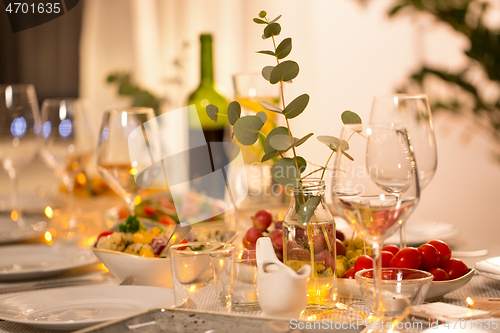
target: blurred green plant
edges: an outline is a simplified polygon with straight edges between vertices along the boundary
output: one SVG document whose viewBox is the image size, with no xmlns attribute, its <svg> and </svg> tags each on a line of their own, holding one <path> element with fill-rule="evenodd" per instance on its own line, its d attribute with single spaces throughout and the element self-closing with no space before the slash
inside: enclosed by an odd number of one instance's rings
<svg viewBox="0 0 500 333">
<path fill-rule="evenodd" d="M 142 88 L 133 81 L 130 74 L 121 72 L 116 72 L 108 75 L 106 80 L 110 84 L 116 85 L 118 89 L 118 94 L 121 96 L 125 96 L 131 98 L 131 106 L 136 107 L 148 107 L 153 108 L 156 115 L 160 115 L 160 105 L 164 100 L 164 98 L 161 98 Z"/>
<path fill-rule="evenodd" d="M 408 90 L 411 84 L 416 84 L 423 90 L 432 84 L 427 79 L 432 77 L 448 84 L 453 93 L 448 98 L 431 98 L 431 107 L 433 111 L 446 110 L 456 114 L 471 115 L 477 124 L 491 135 L 498 147 L 495 153 L 497 159 L 500 163 L 500 31 L 488 28 L 486 18 L 488 12 L 491 8 L 491 4 L 484 0 L 396 0 L 388 13 L 389 17 L 409 13 L 419 12 L 428 14 L 434 17 L 437 21 L 446 23 L 457 32 L 468 39 L 469 47 L 465 52 L 467 62 L 460 71 L 452 72 L 423 63 L 420 69 L 412 74 L 407 85 L 402 87 L 402 91 Z M 371 0 L 357 0 L 364 4 Z"/>
</svg>

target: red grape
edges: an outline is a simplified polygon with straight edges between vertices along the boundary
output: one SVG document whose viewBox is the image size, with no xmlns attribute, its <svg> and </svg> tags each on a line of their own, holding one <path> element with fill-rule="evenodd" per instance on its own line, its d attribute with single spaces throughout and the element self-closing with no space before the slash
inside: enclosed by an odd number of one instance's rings
<svg viewBox="0 0 500 333">
<path fill-rule="evenodd" d="M 258 228 L 262 231 L 267 230 L 271 224 L 272 222 L 272 215 L 270 211 L 268 210 L 259 210 L 255 215 L 253 218 L 253 225 Z"/>
<path fill-rule="evenodd" d="M 346 252 L 346 248 L 342 241 L 340 239 L 336 239 L 336 255 L 340 255 L 345 256 Z"/>
<path fill-rule="evenodd" d="M 251 243 L 256 243 L 258 238 L 262 237 L 262 230 L 256 227 L 251 227 L 247 232 L 245 238 Z"/>
<path fill-rule="evenodd" d="M 282 250 L 283 248 L 283 239 L 282 230 L 272 230 L 274 231 L 278 231 L 271 236 L 272 243 L 274 248 L 277 250 Z"/>
<path fill-rule="evenodd" d="M 340 241 L 344 241 L 345 240 L 345 236 L 340 230 L 336 230 L 336 238 L 340 240 Z"/>
</svg>

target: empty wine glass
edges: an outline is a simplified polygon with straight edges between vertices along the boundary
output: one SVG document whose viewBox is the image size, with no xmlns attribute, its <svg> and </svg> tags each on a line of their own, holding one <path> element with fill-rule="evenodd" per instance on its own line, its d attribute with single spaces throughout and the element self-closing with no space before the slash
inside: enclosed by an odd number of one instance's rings
<svg viewBox="0 0 500 333">
<path fill-rule="evenodd" d="M 82 171 L 83 167 L 91 157 L 95 147 L 95 140 L 96 136 L 93 129 L 86 101 L 85 100 L 64 98 L 65 99 L 46 99 L 42 105 L 42 129 L 43 143 L 41 151 L 41 155 L 47 165 L 54 170 L 57 177 L 61 178 L 65 186 L 67 194 L 68 210 L 71 212 L 73 208 L 73 197 L 74 183 L 76 175 Z"/>
<path fill-rule="evenodd" d="M 159 131 L 156 122 L 147 122 L 154 118 L 154 111 L 150 108 L 111 108 L 104 111 L 103 121 L 101 126 L 97 151 L 97 157 L 98 171 L 111 188 L 126 202 L 129 215 L 135 215 L 135 204 L 138 196 L 144 189 L 149 187 L 162 170 L 161 165 L 153 161 L 162 161 L 158 157 L 161 152 L 156 151 L 154 155 L 150 147 L 154 146 L 158 147 Z"/>
<path fill-rule="evenodd" d="M 7 172 L 11 180 L 11 196 L 12 204 L 11 219 L 16 222 L 21 229 L 25 226 L 19 202 L 18 187 L 18 170 L 30 163 L 35 156 L 40 142 L 40 120 L 38 104 L 34 86 L 22 84 L 13 84 L 11 85 L 0 85 L 0 159 L 2 166 Z"/>
<path fill-rule="evenodd" d="M 393 94 L 389 95 L 383 95 L 374 97 L 371 113 L 370 123 L 397 123 L 404 124 L 408 130 L 414 150 L 415 157 L 418 162 L 418 168 L 420 184 L 421 189 L 425 188 L 434 176 L 437 166 L 437 152 L 434 132 L 431 111 L 427 96 L 423 94 Z M 403 225 L 400 231 L 401 248 L 406 246 L 406 227 Z"/>
<path fill-rule="evenodd" d="M 415 160 L 407 130 L 404 126 L 393 124 L 360 124 L 344 126 L 341 133 L 332 181 L 332 193 L 334 206 L 345 218 L 362 238 L 373 246 L 374 260 L 374 287 L 375 299 L 373 311 L 374 318 L 384 318 L 384 310 L 380 291 L 381 273 L 381 251 L 384 239 L 394 233 L 407 219 L 418 203 L 420 192 L 419 182 Z"/>
</svg>

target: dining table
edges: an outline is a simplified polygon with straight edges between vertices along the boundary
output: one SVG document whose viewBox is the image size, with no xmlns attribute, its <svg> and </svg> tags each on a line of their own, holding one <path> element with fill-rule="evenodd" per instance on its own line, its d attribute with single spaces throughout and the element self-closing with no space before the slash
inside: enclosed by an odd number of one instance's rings
<svg viewBox="0 0 500 333">
<path fill-rule="evenodd" d="M 198 306 L 196 310 L 188 309 L 151 309 L 142 313 L 82 329 L 78 332 L 100 332 L 104 333 L 125 332 L 154 332 L 158 331 L 175 332 L 202 330 L 208 332 L 232 332 L 239 326 L 242 332 L 258 332 L 264 329 L 268 332 L 284 332 L 291 331 L 314 332 L 316 329 L 298 328 L 289 319 L 266 317 L 261 311 L 239 312 L 228 314 L 218 313 L 214 288 L 208 286 L 197 291 L 194 297 Z M 88 265 L 67 270 L 60 274 L 41 279 L 22 281 L 0 281 L 0 299 L 11 297 L 13 293 L 2 294 L 2 289 L 14 287 L 31 286 L 55 283 L 67 286 L 93 285 L 116 286 L 121 282 L 114 277 L 103 264 L 96 261 Z M 468 299 L 475 299 L 481 297 L 500 299 L 500 278 L 494 279 L 476 273 L 470 281 L 464 286 L 432 301 L 446 303 L 464 307 L 468 306 Z M 472 238 L 465 235 L 457 235 L 451 244 L 456 257 L 462 259 L 471 269 L 477 262 L 488 258 L 500 256 L 499 244 L 483 241 L 477 237 Z M 20 332 L 33 333 L 47 332 L 47 330 L 23 324 L 0 320 L 0 333 L 16 333 Z M 239 211 L 237 218 L 244 222 L 238 223 L 238 237 L 233 243 L 241 244 L 242 235 L 251 224 L 251 213 L 256 207 Z M 410 317 L 406 318 L 410 322 L 419 322 L 423 324 L 398 330 L 402 332 L 419 332 L 429 328 L 431 321 Z M 1 246 L 47 243 L 46 237 L 40 235 L 36 237 L 2 245 Z M 354 309 L 364 312 L 369 312 L 363 301 L 354 301 L 340 297 L 339 302 L 352 305 Z M 347 319 L 336 313 L 320 315 L 316 320 L 330 320 L 334 322 Z M 361 332 L 364 327 L 341 327 L 338 332 Z M 286 213 L 287 207 L 286 202 L 270 209 Z M 103 215 L 110 207 L 110 203 L 101 206 Z M 44 186 L 43 173 L 36 176 L 42 180 L 37 183 Z M 500 322 L 500 318 L 491 316 L 491 320 Z M 28 295 L 35 290 L 21 291 Z M 478 332 L 495 331 L 482 329 Z M 98 226 L 105 228 L 105 223 Z"/>
</svg>

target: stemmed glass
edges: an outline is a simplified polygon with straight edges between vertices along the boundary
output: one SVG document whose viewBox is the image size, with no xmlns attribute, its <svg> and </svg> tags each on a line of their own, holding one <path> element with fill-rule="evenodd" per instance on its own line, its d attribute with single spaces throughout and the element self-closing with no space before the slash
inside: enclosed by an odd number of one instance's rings
<svg viewBox="0 0 500 333">
<path fill-rule="evenodd" d="M 415 159 L 407 130 L 402 125 L 392 124 L 358 124 L 344 126 L 341 133 L 332 181 L 332 193 L 334 206 L 345 218 L 362 238 L 373 246 L 374 260 L 374 286 L 375 298 L 373 313 L 376 318 L 383 318 L 384 312 L 381 295 L 381 250 L 385 238 L 394 233 L 407 219 L 416 206 L 420 196 L 420 188 Z"/>
<path fill-rule="evenodd" d="M 242 106 L 242 113 L 247 115 L 254 114 L 261 111 L 266 113 L 268 119 L 261 130 L 264 135 L 268 135 L 270 131 L 276 127 L 276 113 L 264 109 L 259 102 L 265 102 L 269 104 L 278 106 L 280 99 L 280 90 L 278 85 L 271 85 L 264 79 L 260 73 L 241 73 L 233 75 L 233 83 L 235 94 L 235 100 Z M 245 146 L 239 145 L 242 153 L 245 164 L 250 166 L 246 168 L 247 178 L 247 183 L 249 194 L 247 204 L 269 204 L 270 194 L 277 194 L 281 193 L 273 188 L 270 166 L 268 163 L 262 165 L 261 160 L 264 155 L 264 140 L 258 140 L 253 146 Z"/>
<path fill-rule="evenodd" d="M 0 85 L 0 159 L 2 166 L 7 172 L 11 180 L 11 196 L 12 204 L 11 219 L 17 222 L 20 229 L 25 226 L 19 202 L 18 187 L 18 170 L 30 163 L 35 156 L 40 142 L 40 120 L 38 104 L 34 85 L 14 84 L 12 85 Z"/>
<path fill-rule="evenodd" d="M 129 215 L 135 215 L 135 206 L 137 198 L 142 191 L 151 185 L 162 169 L 153 161 L 159 161 L 158 155 L 155 159 L 150 147 L 156 145 L 158 148 L 159 131 L 156 122 L 147 122 L 155 117 L 154 112 L 151 108 L 112 108 L 104 111 L 103 119 L 100 131 L 97 152 L 97 159 L 98 171 L 111 188 L 126 202 Z"/>
<path fill-rule="evenodd" d="M 42 105 L 42 127 L 43 145 L 41 151 L 41 155 L 47 165 L 54 170 L 56 175 L 62 180 L 67 192 L 67 206 L 70 213 L 73 209 L 73 194 L 75 177 L 83 168 L 92 155 L 95 149 L 95 134 L 85 100 L 64 98 L 65 99 L 46 99 Z"/>
<path fill-rule="evenodd" d="M 394 94 L 390 95 L 383 95 L 374 97 L 371 113 L 370 123 L 397 123 L 404 124 L 408 130 L 414 150 L 415 157 L 418 162 L 418 170 L 421 189 L 425 188 L 434 176 L 437 166 L 437 152 L 433 126 L 431 111 L 427 96 L 423 94 Z M 400 230 L 401 247 L 406 247 L 406 229 L 404 224 Z"/>
</svg>

